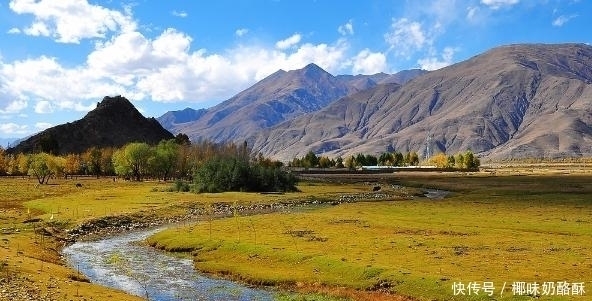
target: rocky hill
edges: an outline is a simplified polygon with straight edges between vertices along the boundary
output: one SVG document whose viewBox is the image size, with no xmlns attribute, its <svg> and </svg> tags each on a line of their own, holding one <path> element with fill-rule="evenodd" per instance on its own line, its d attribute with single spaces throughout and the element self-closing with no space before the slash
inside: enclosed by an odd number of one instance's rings
<svg viewBox="0 0 592 301">
<path fill-rule="evenodd" d="M 256 136 L 254 149 L 279 159 L 288 160 L 311 151 L 332 156 L 360 153 L 377 153 L 394 149 L 402 151 L 415 150 L 425 155 L 428 149 L 432 155 L 440 151 L 452 153 L 469 149 L 488 158 L 558 157 L 592 155 L 592 47 L 584 44 L 537 45 L 513 45 L 496 48 L 463 62 L 419 76 L 400 87 L 396 85 L 381 85 L 334 102 L 318 111 L 284 122 Z"/>
<path fill-rule="evenodd" d="M 164 139 L 173 139 L 173 135 L 162 127 L 154 118 L 146 118 L 125 98 L 121 96 L 106 97 L 91 111 L 82 119 L 50 128 L 28 138 L 9 150 L 14 153 L 23 152 L 27 153 L 43 151 L 50 152 L 57 154 L 80 153 L 91 147 L 119 147 L 127 143 L 137 141 L 155 144 Z"/>
</svg>

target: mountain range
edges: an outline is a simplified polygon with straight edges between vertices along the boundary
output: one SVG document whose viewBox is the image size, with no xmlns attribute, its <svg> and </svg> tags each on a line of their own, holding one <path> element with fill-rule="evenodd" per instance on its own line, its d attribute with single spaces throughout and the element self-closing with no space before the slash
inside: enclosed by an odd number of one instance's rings
<svg viewBox="0 0 592 301">
<path fill-rule="evenodd" d="M 521 44 L 498 47 L 453 65 L 435 71 L 409 70 L 393 74 L 355 75 L 332 75 L 316 65 L 310 64 L 299 70 L 286 71 L 280 70 L 227 100 L 208 109 L 171 111 L 158 118 L 144 118 L 125 97 L 106 97 L 83 119 L 51 128 L 27 138 L 9 151 L 33 152 L 48 148 L 57 153 L 81 152 L 90 147 L 120 146 L 130 141 L 144 141 L 150 143 L 173 138 L 173 134 L 184 133 L 194 142 L 200 140 L 246 142 L 256 152 L 284 162 L 311 152 L 332 157 L 354 155 L 360 153 L 377 155 L 386 151 L 416 151 L 424 158 L 442 151 L 451 154 L 470 150 L 485 159 L 542 158 L 592 156 L 592 46 L 581 44 Z"/>
<path fill-rule="evenodd" d="M 168 112 L 157 119 L 166 128 L 174 133 L 185 133 L 194 141 L 205 139 L 221 142 L 235 140 L 239 141 L 252 140 L 253 134 L 272 127 L 280 123 L 321 109 L 338 99 L 349 94 L 368 89 L 382 83 L 399 82 L 403 83 L 416 76 L 426 72 L 421 70 L 410 70 L 394 74 L 381 73 L 373 75 L 346 75 L 334 76 L 314 64 L 309 64 L 302 69 L 289 71 L 280 70 L 265 78 L 251 87 L 239 93 L 235 96 L 209 109 L 194 110 L 189 108 L 179 111 Z"/>
<path fill-rule="evenodd" d="M 165 129 L 153 118 L 145 118 L 126 97 L 118 96 L 113 97 L 105 96 L 101 102 L 97 103 L 97 107 L 79 120 L 49 128 L 22 141 L 14 147 L 6 151 L 14 153 L 31 153 L 41 151 L 50 152 L 56 154 L 81 153 L 92 147 L 120 147 L 130 142 L 145 142 L 151 144 L 155 144 L 164 139 L 174 139 L 173 135 Z"/>
<path fill-rule="evenodd" d="M 248 141 L 255 151 L 282 160 L 290 160 L 296 156 L 302 156 L 310 151 L 334 157 L 362 153 L 378 154 L 385 151 L 417 151 L 424 156 L 440 152 L 453 153 L 470 150 L 485 158 L 500 159 L 533 157 L 542 158 L 574 157 L 592 154 L 592 47 L 584 44 L 522 44 L 498 47 L 459 63 L 432 72 L 418 71 L 407 71 L 403 81 L 395 75 L 380 74 L 368 76 L 333 76 L 312 63 L 303 69 L 285 72 L 280 70 L 221 104 L 200 112 L 196 120 L 176 123 L 172 126 L 162 123 L 173 133 L 185 132 L 192 140 L 207 139 L 218 141 Z"/>
</svg>

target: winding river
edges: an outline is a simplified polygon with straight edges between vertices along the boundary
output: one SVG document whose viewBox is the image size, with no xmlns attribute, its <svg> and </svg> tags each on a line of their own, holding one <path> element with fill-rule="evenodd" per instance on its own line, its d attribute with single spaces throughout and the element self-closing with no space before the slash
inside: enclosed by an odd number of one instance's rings
<svg viewBox="0 0 592 301">
<path fill-rule="evenodd" d="M 273 300 L 274 292 L 248 287 L 226 280 L 209 278 L 195 270 L 190 259 L 176 257 L 137 243 L 162 229 L 138 231 L 90 242 L 77 242 L 63 249 L 63 255 L 70 265 L 89 278 L 91 282 L 111 287 L 155 301 L 176 300 Z"/>
<path fill-rule="evenodd" d="M 136 231 L 122 234 L 96 241 L 86 242 L 77 242 L 65 248 L 62 253 L 70 265 L 95 283 L 122 290 L 128 293 L 146 298 L 153 301 L 182 300 L 273 300 L 275 294 L 271 291 L 249 287 L 227 280 L 210 278 L 195 270 L 191 259 L 177 257 L 138 243 L 155 233 L 166 228 Z M 433 189 L 424 189 L 424 196 L 430 199 L 442 199 L 448 195 L 448 191 Z"/>
</svg>

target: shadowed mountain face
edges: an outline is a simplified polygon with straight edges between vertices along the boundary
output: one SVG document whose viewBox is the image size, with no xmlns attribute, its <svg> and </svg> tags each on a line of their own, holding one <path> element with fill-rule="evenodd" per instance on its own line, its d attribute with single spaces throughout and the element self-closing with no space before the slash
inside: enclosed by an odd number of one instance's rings
<svg viewBox="0 0 592 301">
<path fill-rule="evenodd" d="M 161 116 L 156 119 L 165 129 L 173 128 L 179 124 L 195 121 L 205 114 L 208 111 L 204 109 L 195 110 L 191 108 L 186 108 L 179 111 L 170 111 Z"/>
<path fill-rule="evenodd" d="M 207 139 L 219 142 L 233 140 L 239 142 L 247 140 L 256 133 L 285 121 L 312 112 L 318 111 L 337 99 L 350 94 L 373 87 L 382 82 L 389 82 L 406 81 L 426 71 L 414 70 L 403 72 L 393 75 L 385 74 L 349 76 L 334 76 L 314 64 L 310 64 L 302 69 L 290 71 L 278 71 L 249 88 L 217 106 L 204 110 L 189 112 L 181 111 L 169 112 L 159 118 L 160 123 L 174 133 L 185 133 L 194 141 L 202 139 Z M 194 114 L 193 120 L 182 120 L 181 115 L 188 115 L 185 113 Z"/>
<path fill-rule="evenodd" d="M 96 109 L 92 110 L 83 118 L 74 122 L 60 125 L 47 129 L 21 142 L 9 151 L 15 153 L 20 152 L 29 153 L 43 151 L 59 154 L 80 153 L 92 147 L 119 147 L 131 142 L 145 142 L 151 144 L 155 144 L 164 139 L 174 139 L 173 135 L 162 127 L 154 118 L 145 118 L 125 97 L 118 96 L 114 97 L 106 97 L 98 103 Z"/>
<path fill-rule="evenodd" d="M 331 156 L 364 153 L 378 153 L 388 150 L 408 151 L 413 150 L 425 154 L 428 144 L 432 154 L 442 151 L 453 153 L 469 149 L 489 158 L 556 157 L 588 155 L 592 154 L 592 63 L 592 47 L 581 44 L 564 44 L 560 45 L 515 45 L 499 47 L 460 63 L 422 75 L 403 85 L 380 85 L 334 102 L 320 110 L 280 124 L 257 136 L 254 149 L 279 159 L 289 160 L 296 156 L 302 156 L 310 151 Z"/>
</svg>

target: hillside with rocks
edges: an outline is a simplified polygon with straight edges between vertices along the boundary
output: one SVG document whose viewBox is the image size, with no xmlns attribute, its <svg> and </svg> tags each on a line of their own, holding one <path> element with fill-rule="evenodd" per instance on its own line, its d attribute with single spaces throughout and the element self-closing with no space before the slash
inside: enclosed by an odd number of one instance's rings
<svg viewBox="0 0 592 301">
<path fill-rule="evenodd" d="M 369 90 L 340 99 L 320 110 L 280 124 L 256 136 L 254 148 L 266 155 L 285 160 L 304 155 L 309 151 L 330 156 L 364 153 L 380 153 L 387 150 L 417 151 L 424 156 L 429 148 L 432 155 L 438 152 L 452 153 L 469 150 L 489 159 L 575 157 L 592 154 L 592 47 L 584 44 L 569 44 L 551 45 L 535 44 L 531 45 L 511 45 L 496 48 L 457 64 L 421 75 L 402 86 L 376 86 Z"/>
<path fill-rule="evenodd" d="M 49 128 L 22 141 L 13 148 L 8 149 L 9 152 L 18 153 L 18 152 L 29 153 L 44 151 L 56 154 L 81 153 L 92 147 L 119 147 L 131 142 L 145 142 L 151 144 L 155 144 L 164 139 L 174 139 L 173 135 L 162 127 L 155 118 L 145 118 L 126 97 L 118 96 L 113 97 L 105 96 L 95 109 L 87 113 L 85 117 L 79 120 Z"/>
</svg>

